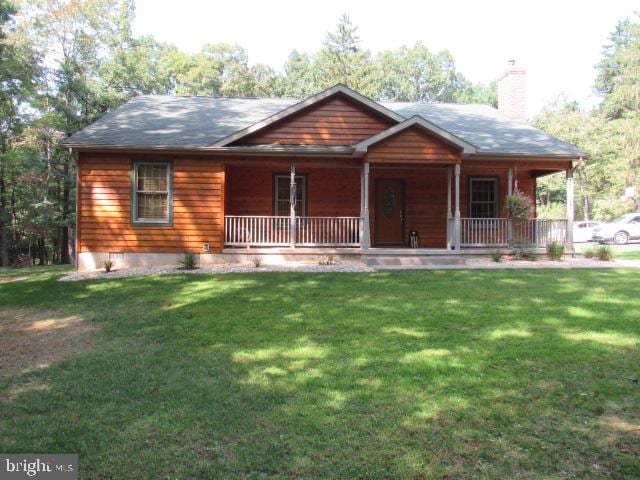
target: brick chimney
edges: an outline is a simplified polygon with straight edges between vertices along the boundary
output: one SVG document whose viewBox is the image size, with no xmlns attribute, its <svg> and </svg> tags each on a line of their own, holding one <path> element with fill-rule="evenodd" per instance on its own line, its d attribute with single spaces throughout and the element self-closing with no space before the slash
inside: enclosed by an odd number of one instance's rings
<svg viewBox="0 0 640 480">
<path fill-rule="evenodd" d="M 515 60 L 509 60 L 506 71 L 502 74 L 498 80 L 498 109 L 501 113 L 514 120 L 524 122 L 526 121 L 527 109 L 526 86 L 526 68 L 516 64 Z"/>
</svg>

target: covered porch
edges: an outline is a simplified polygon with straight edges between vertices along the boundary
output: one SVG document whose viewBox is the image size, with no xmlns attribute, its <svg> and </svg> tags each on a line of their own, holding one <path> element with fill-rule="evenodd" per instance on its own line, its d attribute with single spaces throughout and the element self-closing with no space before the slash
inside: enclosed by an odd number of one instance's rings
<svg viewBox="0 0 640 480">
<path fill-rule="evenodd" d="M 419 255 L 478 252 L 498 248 L 506 248 L 516 243 L 542 249 L 552 241 L 572 246 L 571 231 L 572 203 L 568 202 L 567 219 L 534 219 L 518 224 L 507 218 L 503 201 L 515 186 L 534 198 L 536 176 L 550 172 L 510 166 L 497 168 L 495 163 L 468 162 L 421 165 L 385 162 L 372 163 L 364 159 L 321 158 L 311 159 L 271 158 L 267 160 L 226 164 L 224 235 L 224 250 L 231 253 L 242 248 L 263 251 L 272 250 L 305 253 L 335 252 L 339 254 L 398 250 Z M 567 170 L 567 190 L 572 190 L 571 171 Z M 479 211 L 483 216 L 473 216 Z"/>
</svg>

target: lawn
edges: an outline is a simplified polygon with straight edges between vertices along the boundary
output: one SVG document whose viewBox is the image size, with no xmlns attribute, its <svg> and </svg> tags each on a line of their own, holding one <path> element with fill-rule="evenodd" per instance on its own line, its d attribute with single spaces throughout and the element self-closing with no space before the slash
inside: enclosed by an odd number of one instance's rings
<svg viewBox="0 0 640 480">
<path fill-rule="evenodd" d="M 300 478 L 514 479 L 519 478 L 640 478 L 640 276 L 636 270 L 501 270 L 413 271 L 366 274 L 277 274 L 181 275 L 70 283 L 57 282 L 60 271 L 40 271 L 0 277 L 0 307 L 5 317 L 33 315 L 70 332 L 81 322 L 91 332 L 72 357 L 38 368 L 24 369 L 0 382 L 0 452 L 79 452 L 81 478 L 123 479 Z"/>
<path fill-rule="evenodd" d="M 610 245 L 610 247 L 613 251 L 615 259 L 628 260 L 640 260 L 640 243 L 632 243 L 624 246 Z M 599 244 L 593 244 L 582 244 L 576 246 L 576 253 L 581 254 L 588 249 L 595 250 L 599 248 Z"/>
</svg>

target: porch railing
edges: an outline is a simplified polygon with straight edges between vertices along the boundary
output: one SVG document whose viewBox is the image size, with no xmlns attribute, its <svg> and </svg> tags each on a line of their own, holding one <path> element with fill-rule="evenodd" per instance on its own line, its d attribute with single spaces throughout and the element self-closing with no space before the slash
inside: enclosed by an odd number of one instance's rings
<svg viewBox="0 0 640 480">
<path fill-rule="evenodd" d="M 460 243 L 462 247 L 506 247 L 518 244 L 541 248 L 545 248 L 547 244 L 553 241 L 564 244 L 567 242 L 567 228 L 568 223 L 566 219 L 533 219 L 523 222 L 516 222 L 507 218 L 490 218 L 486 219 L 474 218 L 461 218 L 460 227 Z"/>
<path fill-rule="evenodd" d="M 246 216 L 226 215 L 225 220 L 225 246 L 291 246 L 291 221 L 289 216 Z M 295 246 L 324 246 L 351 247 L 360 245 L 361 217 L 295 217 Z"/>
<path fill-rule="evenodd" d="M 290 216 L 225 216 L 225 245 L 234 246 L 263 246 L 288 245 L 290 241 Z"/>
<path fill-rule="evenodd" d="M 360 246 L 360 226 L 361 218 L 357 217 L 296 217 L 296 245 L 305 246 Z"/>
</svg>

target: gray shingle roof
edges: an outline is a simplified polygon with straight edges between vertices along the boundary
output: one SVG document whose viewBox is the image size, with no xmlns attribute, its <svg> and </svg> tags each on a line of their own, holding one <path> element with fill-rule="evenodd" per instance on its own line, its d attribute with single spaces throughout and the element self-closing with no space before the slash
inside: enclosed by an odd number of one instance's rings
<svg viewBox="0 0 640 480">
<path fill-rule="evenodd" d="M 298 101 L 290 99 L 261 99 L 210 97 L 138 96 L 67 139 L 64 144 L 145 147 L 178 147 L 182 148 L 195 147 L 205 147 L 235 132 L 272 115 Z"/>
<path fill-rule="evenodd" d="M 154 96 L 141 96 L 133 99 L 119 108 L 105 115 L 94 123 L 67 139 L 63 144 L 73 146 L 135 147 L 142 148 L 199 148 L 206 147 L 240 130 L 248 127 L 300 101 L 294 99 Z M 418 115 L 476 147 L 479 153 L 561 155 L 586 155 L 581 150 L 528 125 L 512 121 L 503 116 L 495 109 L 484 105 L 430 104 L 392 102 L 381 104 L 406 118 Z"/>
<path fill-rule="evenodd" d="M 436 104 L 391 102 L 383 105 L 406 117 L 418 115 L 446 130 L 473 145 L 482 153 L 500 153 L 504 154 L 517 153 L 553 155 L 567 155 L 586 156 L 585 152 L 566 142 L 547 134 L 528 124 L 514 121 L 501 114 L 498 110 L 487 105 L 471 104 Z"/>
</svg>

